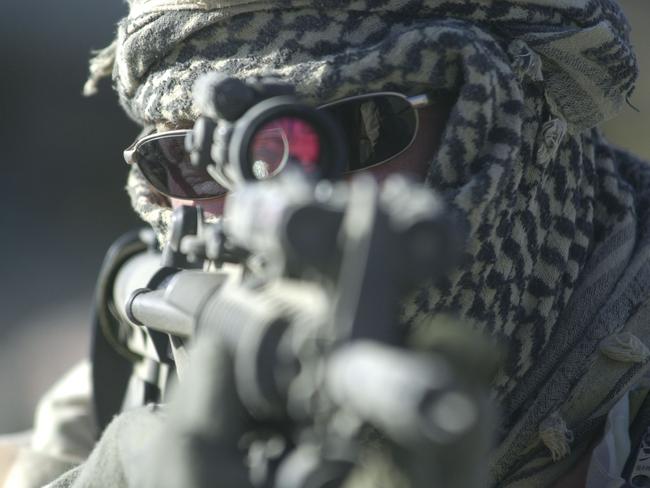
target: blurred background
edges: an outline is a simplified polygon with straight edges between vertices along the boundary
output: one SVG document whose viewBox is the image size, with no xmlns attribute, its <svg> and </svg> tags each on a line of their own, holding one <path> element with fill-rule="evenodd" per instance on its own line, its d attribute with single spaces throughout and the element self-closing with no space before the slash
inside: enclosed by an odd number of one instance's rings
<svg viewBox="0 0 650 488">
<path fill-rule="evenodd" d="M 2 180 L 0 198 L 0 433 L 29 427 L 35 402 L 41 392 L 77 360 L 85 355 L 88 347 L 90 307 L 95 278 L 107 247 L 117 236 L 138 224 L 123 190 L 127 168 L 120 153 L 138 133 L 137 127 L 121 111 L 108 81 L 102 84 L 99 95 L 84 99 L 80 93 L 86 78 L 90 50 L 104 48 L 113 40 L 116 22 L 127 12 L 127 4 L 118 0 L 45 2 L 33 0 L 3 0 L 3 13 L 0 17 L 0 58 L 2 62 L 0 81 L 0 129 Z"/>
<path fill-rule="evenodd" d="M 124 188 L 127 170 L 120 153 L 137 135 L 138 129 L 121 111 L 107 81 L 102 84 L 98 95 L 87 99 L 81 96 L 90 50 L 104 48 L 113 40 L 116 22 L 126 13 L 126 4 L 116 0 L 96 2 L 73 0 L 46 2 L 31 0 L 3 0 L 3 14 L 0 18 L 0 58 L 3 64 L 0 79 L 0 163 L 3 169 L 0 206 L 0 432 L 11 432 L 30 427 L 35 402 L 43 390 L 86 353 L 89 340 L 90 303 L 96 275 L 107 247 L 116 237 L 139 224 L 130 210 Z M 650 158 L 650 32 L 644 24 L 650 17 L 650 3 L 631 0 L 622 2 L 634 27 L 633 40 L 639 52 L 641 75 L 636 92 L 631 101 L 641 112 L 626 109 L 623 115 L 605 127 L 611 140 Z"/>
</svg>

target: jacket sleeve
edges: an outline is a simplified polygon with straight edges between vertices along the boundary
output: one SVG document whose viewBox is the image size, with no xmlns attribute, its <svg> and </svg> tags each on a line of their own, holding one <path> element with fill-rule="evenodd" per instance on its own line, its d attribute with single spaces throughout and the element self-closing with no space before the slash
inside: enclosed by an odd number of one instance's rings
<svg viewBox="0 0 650 488">
<path fill-rule="evenodd" d="M 97 430 L 91 402 L 92 394 L 90 364 L 85 361 L 77 365 L 55 384 L 40 400 L 36 410 L 34 429 L 27 445 L 19 448 L 15 459 L 4 484 L 4 488 L 33 488 L 43 486 L 84 461 L 91 452 L 96 440 Z"/>
</svg>

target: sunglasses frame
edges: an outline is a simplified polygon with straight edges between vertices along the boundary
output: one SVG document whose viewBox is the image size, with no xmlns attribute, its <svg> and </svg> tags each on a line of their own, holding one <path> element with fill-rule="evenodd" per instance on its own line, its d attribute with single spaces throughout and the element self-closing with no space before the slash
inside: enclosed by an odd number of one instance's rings
<svg viewBox="0 0 650 488">
<path fill-rule="evenodd" d="M 431 101 L 428 95 L 424 94 L 409 96 L 396 92 L 386 91 L 376 92 L 352 96 L 343 98 L 318 106 L 317 110 L 328 108 L 344 103 L 353 101 L 357 101 L 380 96 L 396 96 L 406 101 L 414 109 L 415 121 L 415 125 L 413 136 L 410 141 L 402 150 L 388 158 L 369 166 L 345 172 L 345 174 L 353 174 L 379 166 L 399 156 L 409 149 L 413 144 L 417 136 L 419 130 L 420 120 L 418 109 L 431 105 Z M 194 129 L 178 129 L 162 132 L 154 132 L 138 138 L 128 147 L 123 152 L 123 157 L 127 165 L 139 164 L 135 157 L 139 147 L 146 143 L 162 139 L 179 136 L 185 136 Z M 220 198 L 226 195 L 209 196 L 192 198 L 191 200 L 202 200 Z M 183 198 L 173 196 L 154 187 L 155 190 L 164 195 L 173 198 Z M 147 131 L 155 131 L 155 127 L 151 127 Z"/>
</svg>

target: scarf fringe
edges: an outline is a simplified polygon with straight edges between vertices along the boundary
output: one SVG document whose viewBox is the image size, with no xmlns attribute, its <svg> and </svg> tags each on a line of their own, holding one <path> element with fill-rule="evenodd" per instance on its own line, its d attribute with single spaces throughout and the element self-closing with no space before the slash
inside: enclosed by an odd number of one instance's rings
<svg viewBox="0 0 650 488">
<path fill-rule="evenodd" d="M 110 44 L 110 45 L 103 49 L 97 51 L 93 51 L 93 56 L 89 63 L 89 77 L 83 88 L 83 96 L 91 96 L 97 93 L 98 82 L 102 79 L 111 76 L 116 58 L 117 39 Z"/>
<path fill-rule="evenodd" d="M 549 417 L 540 424 L 539 429 L 539 434 L 540 438 L 544 444 L 549 450 L 553 461 L 557 461 L 567 456 L 570 452 L 570 444 L 573 440 L 573 435 L 572 431 L 568 429 L 566 423 L 557 410 Z"/>
<path fill-rule="evenodd" d="M 543 164 L 546 164 L 555 159 L 561 142 L 566 134 L 567 130 L 567 122 L 562 118 L 553 118 L 545 123 L 542 127 L 540 135 L 540 139 L 537 154 L 538 161 Z"/>
<path fill-rule="evenodd" d="M 524 41 L 520 39 L 516 39 L 508 45 L 508 53 L 511 58 L 513 69 L 522 82 L 526 77 L 535 82 L 540 82 L 544 80 L 541 57 Z"/>
</svg>

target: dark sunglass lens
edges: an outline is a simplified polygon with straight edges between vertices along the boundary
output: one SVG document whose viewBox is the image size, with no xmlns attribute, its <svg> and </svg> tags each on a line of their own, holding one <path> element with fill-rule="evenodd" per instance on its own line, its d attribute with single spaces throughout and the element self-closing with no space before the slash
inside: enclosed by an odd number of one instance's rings
<svg viewBox="0 0 650 488">
<path fill-rule="evenodd" d="M 219 184 L 203 169 L 192 166 L 189 156 L 184 148 L 184 135 L 180 134 L 152 140 L 141 144 L 136 152 L 136 161 L 144 176 L 158 191 L 169 196 L 182 199 L 197 199 L 222 196 L 228 191 Z"/>
<path fill-rule="evenodd" d="M 392 158 L 406 149 L 414 140 L 417 127 L 417 116 L 415 110 L 406 98 L 396 95 L 381 95 L 381 94 L 343 102 L 324 108 L 341 126 L 345 135 L 349 154 L 349 170 L 362 169 L 382 162 Z"/>
</svg>

